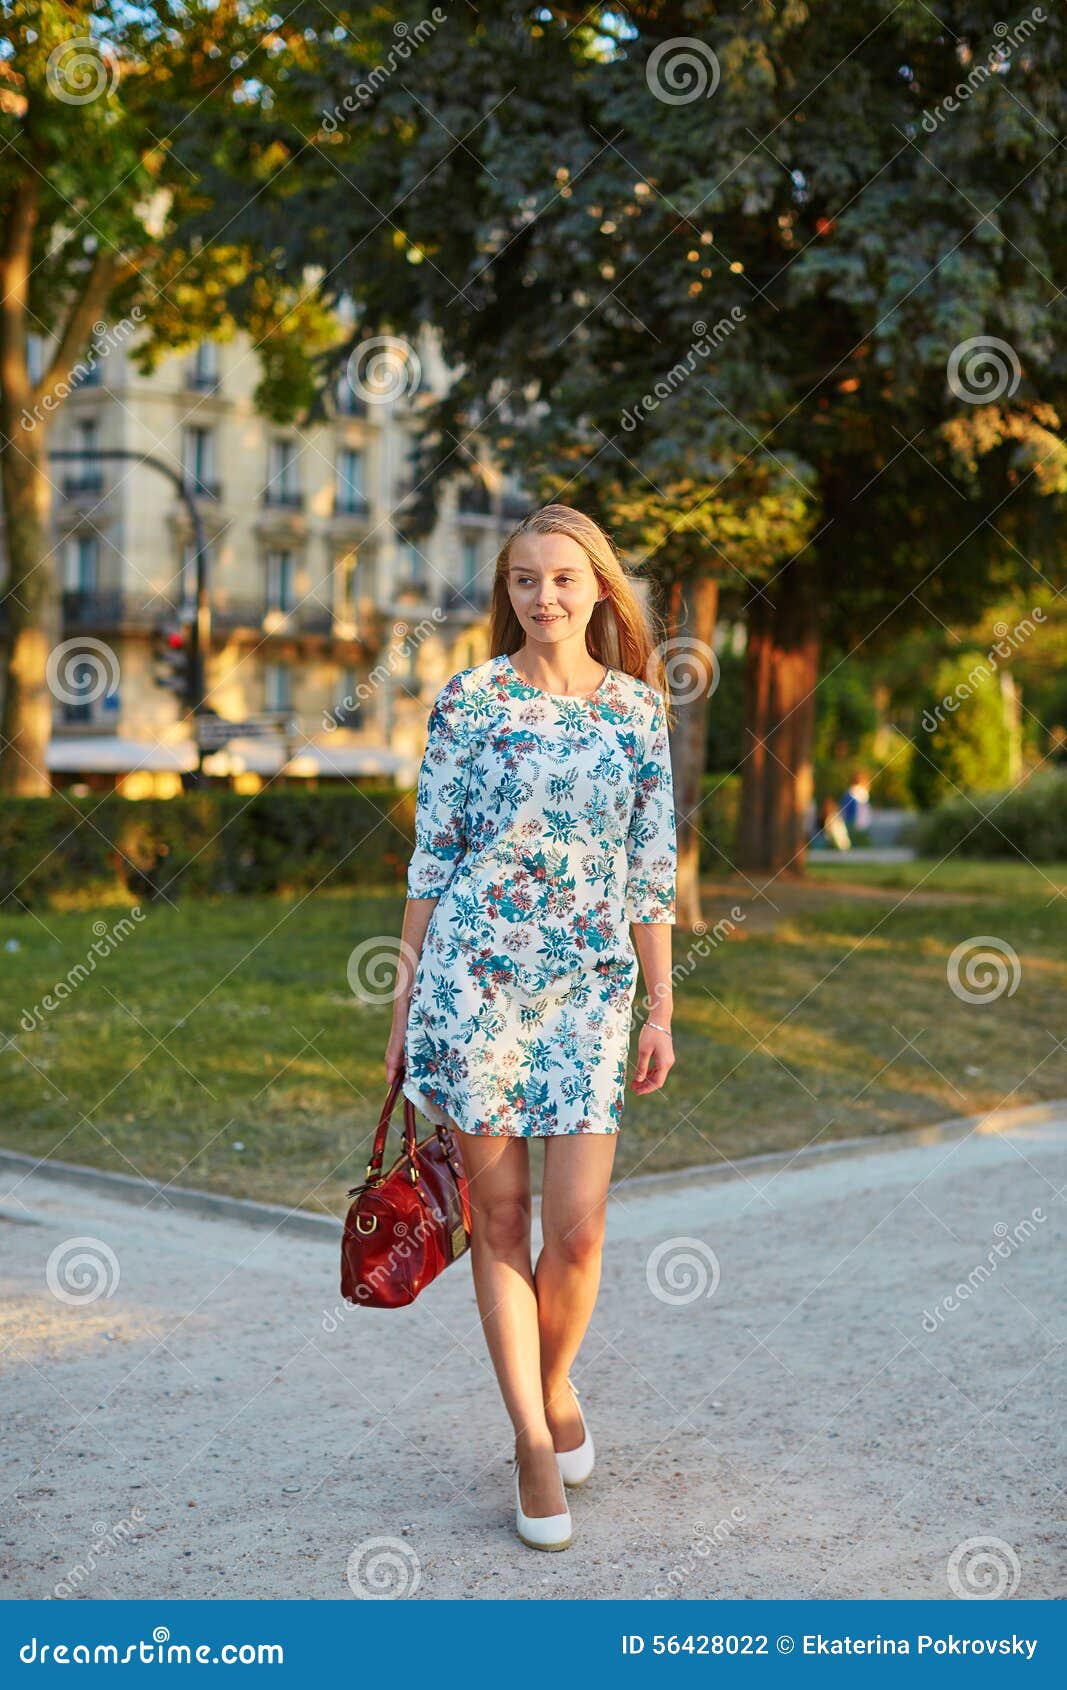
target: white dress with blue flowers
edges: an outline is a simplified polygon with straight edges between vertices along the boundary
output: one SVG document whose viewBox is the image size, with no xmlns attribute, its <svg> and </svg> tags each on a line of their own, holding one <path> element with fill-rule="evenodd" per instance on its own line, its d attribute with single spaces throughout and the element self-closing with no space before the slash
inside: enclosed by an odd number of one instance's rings
<svg viewBox="0 0 1067 1690">
<path fill-rule="evenodd" d="M 468 1133 L 523 1137 L 616 1132 L 620 1123 L 638 964 L 628 922 L 675 923 L 676 837 L 665 701 L 657 690 L 626 672 L 610 669 L 595 692 L 582 698 L 548 694 L 524 681 L 504 654 L 458 673 L 439 692 L 431 710 L 417 793 L 415 845 L 406 877 L 409 898 L 437 898 L 419 958 L 406 1026 L 403 1092 L 432 1123 L 450 1118 Z"/>
</svg>

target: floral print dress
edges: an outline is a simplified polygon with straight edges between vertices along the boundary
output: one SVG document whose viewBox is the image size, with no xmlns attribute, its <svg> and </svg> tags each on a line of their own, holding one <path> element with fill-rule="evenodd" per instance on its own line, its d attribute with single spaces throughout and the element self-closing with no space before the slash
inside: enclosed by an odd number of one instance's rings
<svg viewBox="0 0 1067 1690">
<path fill-rule="evenodd" d="M 523 680 L 505 654 L 459 672 L 439 691 L 431 711 L 417 791 L 415 845 L 407 873 L 407 896 L 436 899 L 415 975 L 405 1035 L 404 1094 L 435 1124 L 449 1117 L 468 1133 L 522 1137 L 615 1132 L 619 1129 L 638 963 L 628 922 L 675 923 L 676 844 L 672 778 L 664 701 L 659 691 L 626 672 L 610 669 L 592 695 L 573 697 L 549 694 Z"/>
</svg>

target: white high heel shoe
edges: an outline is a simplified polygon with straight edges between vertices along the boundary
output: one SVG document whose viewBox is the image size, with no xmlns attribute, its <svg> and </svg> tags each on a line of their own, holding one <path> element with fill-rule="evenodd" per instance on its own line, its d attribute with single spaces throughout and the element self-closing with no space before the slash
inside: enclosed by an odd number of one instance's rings
<svg viewBox="0 0 1067 1690">
<path fill-rule="evenodd" d="M 519 1479 L 519 1464 L 516 1456 L 513 1461 L 515 1482 L 516 1530 L 520 1539 L 530 1547 L 546 1550 L 562 1550 L 570 1544 L 572 1535 L 572 1519 L 568 1506 L 563 1512 L 551 1516 L 533 1517 L 526 1515 L 521 1505 Z"/>
<path fill-rule="evenodd" d="M 572 1380 L 568 1377 L 568 1382 L 575 1397 L 583 1432 L 583 1442 L 573 1449 L 556 1453 L 557 1462 L 564 1484 L 573 1488 L 583 1485 L 591 1475 L 595 1462 L 595 1455 L 593 1439 L 585 1420 L 576 1388 Z"/>
</svg>

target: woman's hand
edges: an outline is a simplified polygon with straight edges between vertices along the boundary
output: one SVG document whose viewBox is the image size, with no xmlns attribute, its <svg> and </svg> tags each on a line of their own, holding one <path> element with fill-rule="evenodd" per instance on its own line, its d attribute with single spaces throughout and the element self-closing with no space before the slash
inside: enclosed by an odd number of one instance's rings
<svg viewBox="0 0 1067 1690">
<path fill-rule="evenodd" d="M 641 1028 L 638 1043 L 637 1065 L 631 1085 L 633 1092 L 646 1093 L 661 1088 L 674 1063 L 673 1041 L 670 1034 L 653 1028 L 646 1023 Z"/>
</svg>

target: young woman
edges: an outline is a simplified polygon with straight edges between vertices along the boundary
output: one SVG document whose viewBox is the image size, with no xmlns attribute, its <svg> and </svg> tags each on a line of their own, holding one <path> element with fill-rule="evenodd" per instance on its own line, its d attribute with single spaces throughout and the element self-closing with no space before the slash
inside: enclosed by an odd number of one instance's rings
<svg viewBox="0 0 1067 1690">
<path fill-rule="evenodd" d="M 593 1467 L 593 1442 L 569 1375 L 597 1299 L 609 1178 L 621 1115 L 639 957 L 651 1010 L 641 1026 L 632 1090 L 644 1094 L 660 1088 L 673 1063 L 671 933 L 675 917 L 676 836 L 663 674 L 648 620 L 607 535 L 592 520 L 565 506 L 549 505 L 532 514 L 507 540 L 497 560 L 490 617 L 491 658 L 452 677 L 434 700 L 418 785 L 415 848 L 408 871 L 401 955 L 418 960 L 413 979 L 399 977 L 385 1072 L 430 1120 L 456 1128 L 472 1200 L 472 1273 L 486 1340 L 515 1436 L 516 1531 L 532 1548 L 561 1549 L 571 1541 L 571 1518 L 563 1485 L 584 1483 Z M 541 1212 L 543 1248 L 531 1264 L 531 1191 L 527 1139 L 545 1139 Z"/>
</svg>

